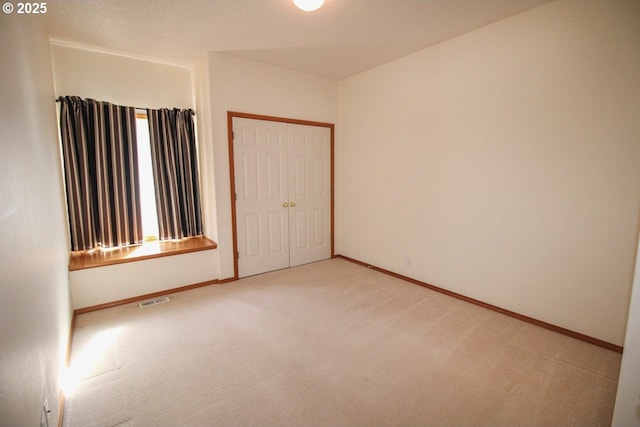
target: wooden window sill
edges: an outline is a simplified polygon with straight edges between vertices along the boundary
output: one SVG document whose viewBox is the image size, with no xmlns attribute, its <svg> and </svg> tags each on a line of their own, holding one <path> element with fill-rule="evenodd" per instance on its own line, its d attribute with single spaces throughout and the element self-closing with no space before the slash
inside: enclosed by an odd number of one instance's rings
<svg viewBox="0 0 640 427">
<path fill-rule="evenodd" d="M 213 241 L 204 236 L 200 236 L 174 241 L 156 241 L 144 242 L 143 244 L 134 246 L 121 248 L 78 252 L 71 254 L 69 264 L 69 271 L 73 271 L 104 266 L 155 258 L 213 249 L 217 248 L 217 244 Z"/>
</svg>

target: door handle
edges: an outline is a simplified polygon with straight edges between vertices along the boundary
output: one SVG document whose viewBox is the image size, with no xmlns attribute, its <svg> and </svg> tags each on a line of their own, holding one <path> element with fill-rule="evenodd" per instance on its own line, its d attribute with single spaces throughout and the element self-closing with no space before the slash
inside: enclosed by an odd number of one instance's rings
<svg viewBox="0 0 640 427">
<path fill-rule="evenodd" d="M 286 208 L 290 205 L 286 202 L 283 202 L 282 205 L 282 207 Z"/>
<path fill-rule="evenodd" d="M 292 207 L 296 207 L 296 203 L 295 202 L 291 202 L 290 205 Z"/>
</svg>

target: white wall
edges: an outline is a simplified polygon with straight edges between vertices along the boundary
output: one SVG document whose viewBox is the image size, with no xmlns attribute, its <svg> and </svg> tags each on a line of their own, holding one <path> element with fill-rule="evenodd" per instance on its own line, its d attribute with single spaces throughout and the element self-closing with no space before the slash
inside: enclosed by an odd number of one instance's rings
<svg viewBox="0 0 640 427">
<path fill-rule="evenodd" d="M 625 339 L 625 344 L 621 367 L 613 417 L 612 426 L 617 427 L 640 427 L 640 249 L 636 256 L 636 261 L 634 279 Z M 640 235 L 638 241 L 640 245 Z"/>
<path fill-rule="evenodd" d="M 549 3 L 340 82 L 340 114 L 337 130 L 337 240 L 336 252 L 532 317 L 619 345 L 623 344 L 638 228 L 640 191 L 640 1 L 562 1 Z"/>
<path fill-rule="evenodd" d="M 233 277 L 233 258 L 230 189 L 227 125 L 227 111 L 232 111 L 298 119 L 334 123 L 337 119 L 337 82 L 215 53 L 211 53 L 208 57 L 207 69 L 209 74 L 211 134 L 213 139 L 208 151 L 211 157 L 206 158 L 203 163 L 206 167 L 211 168 L 208 174 L 210 188 L 215 188 L 218 232 L 217 239 L 220 261 L 220 272 L 221 278 Z"/>
<path fill-rule="evenodd" d="M 48 40 L 41 23 L 33 17 L 0 14 L 0 85 L 2 96 L 0 107 L 0 242 L 0 405 L 0 426 L 39 426 L 44 398 L 48 399 L 52 412 L 49 417 L 50 425 L 55 425 L 58 415 L 58 401 L 70 329 L 71 315 L 67 272 L 68 252 L 67 224 L 62 190 L 53 84 Z"/>
<path fill-rule="evenodd" d="M 194 108 L 194 102 L 191 69 L 184 67 L 164 63 L 57 44 L 52 44 L 52 50 L 55 78 L 55 87 L 57 96 L 76 96 L 110 102 L 115 104 L 145 108 Z"/>
<path fill-rule="evenodd" d="M 216 214 L 217 208 L 215 189 L 213 145 L 211 110 L 208 63 L 207 55 L 204 53 L 202 59 L 194 66 L 193 71 L 195 94 L 198 115 L 196 120 L 199 144 L 200 179 L 202 184 L 203 204 L 203 211 L 207 213 L 203 217 L 203 226 L 207 236 L 217 242 L 218 240 L 218 227 Z M 216 252 L 216 265 L 219 272 L 219 261 L 218 252 Z"/>
<path fill-rule="evenodd" d="M 215 250 L 208 250 L 152 259 L 73 271 L 69 273 L 72 301 L 74 309 L 78 309 L 126 299 L 210 281 L 218 278 L 217 264 L 212 261 L 212 256 Z"/>
<path fill-rule="evenodd" d="M 206 107 L 201 111 L 194 101 L 195 91 L 191 69 L 166 63 L 73 47 L 53 44 L 51 48 L 53 58 L 56 96 L 72 95 L 125 105 L 146 108 L 193 108 L 197 111 L 196 122 L 202 114 L 206 120 Z M 78 309 L 207 281 L 219 279 L 219 271 L 217 249 L 171 257 L 165 257 L 114 266 L 77 271 L 70 274 L 73 308 Z M 215 197 L 206 185 L 207 181 L 200 177 L 203 184 L 201 191 L 204 203 L 205 226 L 215 222 L 215 211 L 207 210 L 211 204 L 210 200 Z M 205 234 L 215 239 L 215 230 L 205 227 Z M 208 143 L 199 134 L 198 143 L 200 147 Z M 202 171 L 204 161 L 200 159 Z"/>
</svg>

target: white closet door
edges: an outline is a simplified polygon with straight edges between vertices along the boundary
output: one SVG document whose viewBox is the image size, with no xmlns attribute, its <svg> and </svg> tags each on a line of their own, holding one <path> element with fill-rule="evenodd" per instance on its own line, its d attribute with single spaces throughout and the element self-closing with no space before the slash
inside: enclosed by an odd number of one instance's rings
<svg viewBox="0 0 640 427">
<path fill-rule="evenodd" d="M 329 258 L 331 253 L 331 140 L 329 128 L 234 117 L 233 122 L 233 138 L 238 258 L 238 276 L 243 277 Z"/>
<path fill-rule="evenodd" d="M 293 266 L 330 258 L 331 254 L 331 202 L 330 129 L 323 127 L 299 125 L 289 125 L 288 130 L 289 196 L 290 204 L 289 213 L 290 265 Z"/>
<path fill-rule="evenodd" d="M 287 186 L 287 141 L 288 137 L 286 127 L 281 123 L 240 118 L 233 118 L 234 143 L 234 163 L 239 276 L 243 277 L 288 267 L 289 263 L 288 207 L 282 207 L 288 199 Z"/>
</svg>

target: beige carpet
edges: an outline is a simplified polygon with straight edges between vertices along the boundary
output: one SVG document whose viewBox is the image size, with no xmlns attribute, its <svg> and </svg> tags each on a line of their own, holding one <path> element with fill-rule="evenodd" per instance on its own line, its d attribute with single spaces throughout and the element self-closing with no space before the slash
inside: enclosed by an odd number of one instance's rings
<svg viewBox="0 0 640 427">
<path fill-rule="evenodd" d="M 338 259 L 334 259 L 172 295 L 170 302 L 145 308 L 131 304 L 78 316 L 73 344 L 71 369 L 78 383 L 69 385 L 63 426 L 420 426 L 610 426 L 621 355 L 499 314 Z"/>
</svg>

